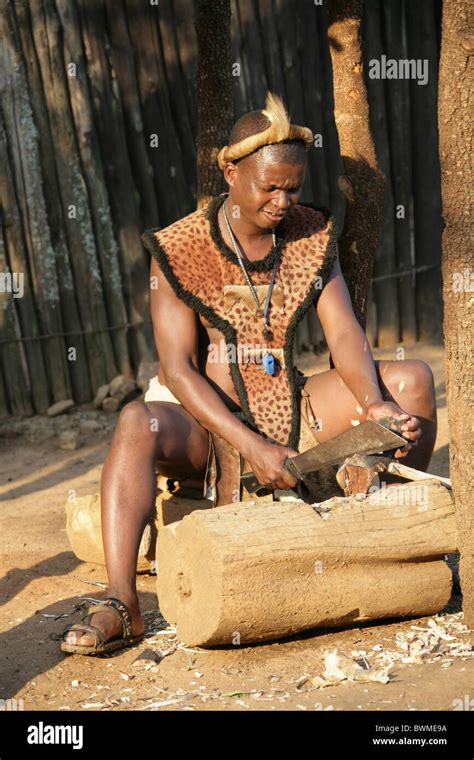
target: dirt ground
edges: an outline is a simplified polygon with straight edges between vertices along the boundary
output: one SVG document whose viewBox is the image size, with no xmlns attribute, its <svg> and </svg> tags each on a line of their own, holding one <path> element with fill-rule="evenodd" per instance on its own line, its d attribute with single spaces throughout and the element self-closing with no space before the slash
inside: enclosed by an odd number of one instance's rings
<svg viewBox="0 0 474 760">
<path fill-rule="evenodd" d="M 139 646 L 98 658 L 62 654 L 57 639 L 65 624 L 80 621 L 88 604 L 86 598 L 101 598 L 106 584 L 105 567 L 80 562 L 70 550 L 65 528 L 65 502 L 73 488 L 79 497 L 98 490 L 102 466 L 116 421 L 116 415 L 96 414 L 90 405 L 70 413 L 81 416 L 81 447 L 71 451 L 61 450 L 50 420 L 40 418 L 24 421 L 22 434 L 4 422 L 0 427 L 0 484 L 2 547 L 0 593 L 2 608 L 0 635 L 2 655 L 0 697 L 22 699 L 25 710 L 160 710 L 438 710 L 469 709 L 474 679 L 473 638 L 463 627 L 459 596 L 453 596 L 448 607 L 436 620 L 427 618 L 391 621 L 335 631 L 311 631 L 279 642 L 248 647 L 206 650 L 182 647 L 158 611 L 154 575 L 140 575 L 137 583 L 148 636 Z M 313 685 L 310 678 L 323 674 L 325 652 L 331 650 L 376 664 L 394 662 L 388 683 L 343 682 L 323 689 Z M 447 416 L 443 370 L 443 349 L 418 344 L 406 350 L 406 358 L 421 358 L 429 363 L 435 373 L 439 418 L 438 440 L 429 471 L 449 477 Z M 427 640 L 429 630 L 439 632 L 438 644 L 415 656 L 405 642 L 418 636 Z M 307 373 L 328 368 L 327 357 L 305 356 L 296 363 Z M 170 653 L 157 664 L 132 665 L 138 654 L 147 649 Z M 374 352 L 376 358 L 396 359 L 395 348 Z"/>
</svg>

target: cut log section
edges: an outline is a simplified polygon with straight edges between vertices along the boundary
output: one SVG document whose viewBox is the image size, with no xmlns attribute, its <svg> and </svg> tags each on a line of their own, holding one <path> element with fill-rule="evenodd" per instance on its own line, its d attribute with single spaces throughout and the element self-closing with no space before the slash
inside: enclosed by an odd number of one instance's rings
<svg viewBox="0 0 474 760">
<path fill-rule="evenodd" d="M 66 530 L 72 550 L 78 559 L 95 564 L 104 565 L 105 563 L 101 527 L 101 517 L 100 494 L 96 494 L 76 498 L 72 501 L 66 503 L 66 513 L 67 517 Z M 149 572 L 150 564 L 154 559 L 153 552 L 156 546 L 156 529 L 153 523 L 149 523 L 145 526 L 140 544 L 137 561 L 137 572 Z"/>
<path fill-rule="evenodd" d="M 346 458 L 337 471 L 336 478 L 338 484 L 346 496 L 377 490 L 381 484 L 380 473 L 386 473 L 412 481 L 430 480 L 435 479 L 447 487 L 451 489 L 451 479 L 417 470 L 389 457 L 384 457 L 380 455 L 366 455 L 356 454 Z"/>
<path fill-rule="evenodd" d="M 381 462 L 381 456 L 355 454 L 347 458 L 339 468 L 336 474 L 336 480 L 346 497 L 360 493 L 369 493 L 369 491 L 380 487 L 379 472 L 384 471 L 386 466 Z"/>
<path fill-rule="evenodd" d="M 435 480 L 380 489 L 366 498 L 335 498 L 315 506 L 299 501 L 282 503 L 250 504 L 237 503 L 215 509 L 198 511 L 159 531 L 157 546 L 157 587 L 160 609 L 167 621 L 176 625 L 178 638 L 188 645 L 229 645 L 277 638 L 313 627 L 327 628 L 381 618 L 435 614 L 444 607 L 451 595 L 452 575 L 442 556 L 456 550 L 456 532 L 453 505 L 449 490 Z"/>
</svg>

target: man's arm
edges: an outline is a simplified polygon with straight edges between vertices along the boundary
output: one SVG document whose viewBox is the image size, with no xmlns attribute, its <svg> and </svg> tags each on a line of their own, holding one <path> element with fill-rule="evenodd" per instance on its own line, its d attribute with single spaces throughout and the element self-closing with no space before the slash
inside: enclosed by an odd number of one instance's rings
<svg viewBox="0 0 474 760">
<path fill-rule="evenodd" d="M 373 358 L 368 341 L 354 314 L 349 293 L 340 268 L 338 257 L 331 276 L 321 294 L 317 306 L 317 313 L 336 369 L 346 385 L 357 399 L 365 412 L 371 404 L 384 402 L 378 382 Z"/>
<path fill-rule="evenodd" d="M 152 258 L 150 275 L 159 286 L 151 289 L 151 312 L 155 341 L 166 385 L 181 403 L 184 408 L 206 429 L 216 433 L 242 453 L 248 451 L 259 437 L 232 414 L 218 394 L 198 371 L 198 342 L 197 315 L 192 309 L 179 299 L 158 266 L 156 260 Z"/>
<path fill-rule="evenodd" d="M 384 416 L 391 416 L 403 419 L 402 434 L 410 442 L 400 450 L 406 455 L 421 434 L 419 420 L 401 409 L 397 404 L 383 400 L 369 343 L 354 314 L 349 293 L 337 259 L 330 278 L 319 298 L 317 311 L 335 367 L 343 381 L 359 402 L 367 417 L 376 420 Z"/>
</svg>

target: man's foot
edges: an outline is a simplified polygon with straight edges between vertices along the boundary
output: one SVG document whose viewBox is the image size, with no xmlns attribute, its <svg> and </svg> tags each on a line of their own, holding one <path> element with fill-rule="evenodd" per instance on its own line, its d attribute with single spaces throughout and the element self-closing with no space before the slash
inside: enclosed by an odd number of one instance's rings
<svg viewBox="0 0 474 760">
<path fill-rule="evenodd" d="M 120 638 L 123 634 L 123 625 L 119 617 L 112 609 L 108 610 L 101 609 L 100 611 L 92 612 L 88 624 L 93 626 L 101 632 L 105 643 L 115 638 Z M 94 646 L 96 639 L 93 633 L 83 631 L 73 630 L 66 633 L 63 638 L 64 644 L 88 648 Z M 131 636 L 138 637 L 142 635 L 144 631 L 144 624 L 139 609 L 137 597 L 133 603 L 120 599 L 126 606 L 130 614 L 131 620 Z"/>
</svg>

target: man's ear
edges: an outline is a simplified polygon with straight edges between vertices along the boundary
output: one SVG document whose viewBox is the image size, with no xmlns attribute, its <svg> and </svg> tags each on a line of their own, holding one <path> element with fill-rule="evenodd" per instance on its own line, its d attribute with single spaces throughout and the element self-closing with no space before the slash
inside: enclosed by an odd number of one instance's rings
<svg viewBox="0 0 474 760">
<path fill-rule="evenodd" d="M 238 166 L 237 166 L 231 162 L 227 162 L 224 167 L 223 174 L 224 174 L 224 178 L 229 186 L 233 187 L 236 178 L 236 174 L 238 171 Z"/>
</svg>

